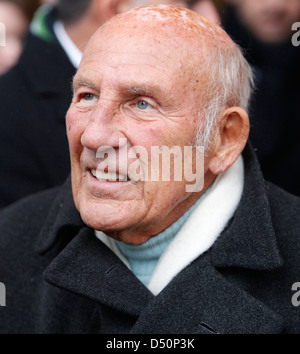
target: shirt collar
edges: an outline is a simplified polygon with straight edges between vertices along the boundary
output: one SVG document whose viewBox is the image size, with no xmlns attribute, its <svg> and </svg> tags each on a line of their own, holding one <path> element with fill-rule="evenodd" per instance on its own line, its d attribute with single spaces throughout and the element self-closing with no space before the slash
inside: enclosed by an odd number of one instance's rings
<svg viewBox="0 0 300 354">
<path fill-rule="evenodd" d="M 54 23 L 53 28 L 54 32 L 60 44 L 64 50 L 69 59 L 76 69 L 77 68 L 78 68 L 82 57 L 82 53 L 76 46 L 67 33 L 62 22 L 58 20 Z"/>
</svg>

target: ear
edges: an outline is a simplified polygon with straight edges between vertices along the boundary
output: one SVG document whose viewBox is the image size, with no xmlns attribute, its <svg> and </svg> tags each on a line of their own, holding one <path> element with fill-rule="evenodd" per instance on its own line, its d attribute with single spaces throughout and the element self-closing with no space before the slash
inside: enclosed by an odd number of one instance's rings
<svg viewBox="0 0 300 354">
<path fill-rule="evenodd" d="M 240 107 L 232 107 L 225 110 L 218 122 L 218 127 L 215 133 L 213 156 L 209 162 L 208 168 L 212 173 L 216 175 L 226 171 L 237 159 L 243 150 L 248 139 L 250 126 L 248 115 L 245 110 Z"/>
</svg>

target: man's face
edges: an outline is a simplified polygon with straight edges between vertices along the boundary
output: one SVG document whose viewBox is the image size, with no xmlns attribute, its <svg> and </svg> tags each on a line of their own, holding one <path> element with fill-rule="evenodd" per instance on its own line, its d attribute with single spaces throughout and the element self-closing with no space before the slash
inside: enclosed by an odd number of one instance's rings
<svg viewBox="0 0 300 354">
<path fill-rule="evenodd" d="M 291 30 L 292 24 L 300 20 L 300 0 L 233 0 L 236 4 L 242 20 L 254 34 L 257 38 L 265 42 L 274 43 L 279 43 L 289 39 L 292 33 Z"/>
<path fill-rule="evenodd" d="M 130 165 L 130 156 L 123 155 L 123 149 L 128 150 L 140 145 L 147 152 L 149 159 L 142 154 L 138 170 L 149 177 L 149 170 L 151 147 L 155 146 L 180 147 L 183 151 L 185 146 L 191 146 L 195 137 L 199 120 L 198 115 L 200 105 L 199 88 L 205 89 L 196 76 L 191 64 L 191 50 L 175 37 L 166 35 L 162 38 L 155 29 L 124 30 L 111 27 L 107 30 L 97 33 L 84 54 L 82 62 L 74 79 L 74 98 L 67 115 L 67 127 L 72 167 L 72 184 L 74 200 L 84 222 L 93 228 L 104 231 L 113 237 L 129 243 L 140 243 L 161 231 L 172 223 L 192 205 L 202 192 L 190 193 L 186 191 L 186 181 L 156 181 L 146 180 L 107 181 L 103 180 L 103 168 L 98 163 L 105 161 L 102 147 L 112 147 L 116 153 L 117 171 L 124 176 L 128 173 L 122 169 L 125 162 Z M 195 169 L 195 161 L 189 167 Z M 145 167 L 148 162 L 148 173 Z M 180 52 L 173 48 L 181 48 Z M 98 167 L 98 174 L 94 173 Z"/>
</svg>

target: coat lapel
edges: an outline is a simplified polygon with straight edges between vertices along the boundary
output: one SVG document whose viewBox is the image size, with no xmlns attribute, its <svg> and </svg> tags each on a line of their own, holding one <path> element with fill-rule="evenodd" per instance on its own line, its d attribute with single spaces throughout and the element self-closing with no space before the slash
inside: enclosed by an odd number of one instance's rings
<svg viewBox="0 0 300 354">
<path fill-rule="evenodd" d="M 152 299 L 132 329 L 132 333 L 173 334 L 191 334 L 204 333 L 237 334 L 280 333 L 284 327 L 282 318 L 262 303 L 247 293 L 225 279 L 213 266 L 207 265 L 202 266 L 192 265 L 179 274 L 159 295 Z"/>
<path fill-rule="evenodd" d="M 276 236 L 273 226 L 272 218 L 265 183 L 257 159 L 249 142 L 243 154 L 245 163 L 245 178 L 243 195 L 234 216 L 225 229 L 221 234 L 212 249 L 212 264 L 217 267 L 239 267 L 247 269 L 268 270 L 275 270 L 283 267 L 283 261 L 278 248 Z"/>
<path fill-rule="evenodd" d="M 150 292 L 109 248 L 96 238 L 94 231 L 84 225 L 74 205 L 71 188 L 70 177 L 63 186 L 54 201 L 35 245 L 35 250 L 41 255 L 54 254 L 54 258 L 44 272 L 45 280 L 55 286 L 85 297 L 131 315 L 139 316 L 142 311 L 153 296 Z"/>
<path fill-rule="evenodd" d="M 115 254 L 100 241 L 96 237 L 91 229 L 86 227 L 81 229 L 79 233 L 52 262 L 47 268 L 44 273 L 44 277 L 46 281 L 56 286 L 88 298 L 92 300 L 110 307 L 116 310 L 135 316 L 139 316 L 142 311 L 153 296 L 148 290 L 133 274 Z"/>
</svg>

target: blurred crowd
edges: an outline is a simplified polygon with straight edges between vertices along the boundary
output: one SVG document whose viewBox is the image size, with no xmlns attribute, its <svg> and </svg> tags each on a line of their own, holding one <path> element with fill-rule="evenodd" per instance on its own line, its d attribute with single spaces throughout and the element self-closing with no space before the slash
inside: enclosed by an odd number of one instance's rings
<svg viewBox="0 0 300 354">
<path fill-rule="evenodd" d="M 80 62 L 82 52 L 89 38 L 99 26 L 116 14 L 137 6 L 164 3 L 187 7 L 220 24 L 243 50 L 255 73 L 255 90 L 249 110 L 251 125 L 250 140 L 257 153 L 265 178 L 294 194 L 300 195 L 300 168 L 299 164 L 300 144 L 300 110 L 299 106 L 300 88 L 300 47 L 294 46 L 291 41 L 293 24 L 300 21 L 300 0 L 185 0 L 179 1 L 107 0 L 55 0 L 49 1 L 19 0 L 0 0 L 0 22 L 4 23 L 6 28 L 6 45 L 0 48 L 0 208 L 24 196 L 62 183 L 69 174 L 69 155 L 64 120 L 72 96 L 71 87 L 71 80 Z"/>
<path fill-rule="evenodd" d="M 251 124 L 250 139 L 255 149 L 260 161 L 265 178 L 294 194 L 300 195 L 300 166 L 299 162 L 300 150 L 300 108 L 299 104 L 300 90 L 300 47 L 293 45 L 291 39 L 294 33 L 292 29 L 293 24 L 300 21 L 300 0 L 227 0 L 227 5 L 222 17 L 223 26 L 230 35 L 244 50 L 245 55 L 255 71 L 255 89 L 249 113 Z"/>
<path fill-rule="evenodd" d="M 24 37 L 34 13 L 40 4 L 40 0 L 0 0 L 0 22 L 4 24 L 6 29 L 6 45 L 1 47 L 0 48 L 0 75 L 2 74 L 16 64 L 23 47 L 23 41 Z"/>
</svg>

